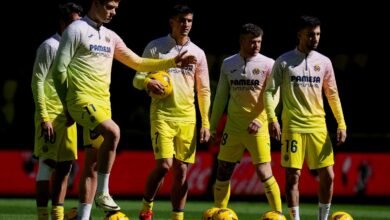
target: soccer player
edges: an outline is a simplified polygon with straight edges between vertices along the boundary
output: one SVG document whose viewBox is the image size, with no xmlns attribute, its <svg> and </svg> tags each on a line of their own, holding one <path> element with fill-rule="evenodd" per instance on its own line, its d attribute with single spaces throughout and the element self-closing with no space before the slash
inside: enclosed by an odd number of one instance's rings
<svg viewBox="0 0 390 220">
<path fill-rule="evenodd" d="M 275 62 L 271 76 L 268 81 L 264 97 L 266 111 L 270 122 L 269 127 L 271 136 L 282 142 L 281 163 L 286 169 L 286 198 L 291 219 L 299 220 L 299 195 L 298 186 L 303 163 L 306 159 L 309 169 L 317 171 L 320 181 L 318 194 L 319 198 L 318 220 L 326 220 L 328 216 L 332 198 L 334 173 L 333 169 L 334 159 L 332 144 L 327 131 L 323 101 L 323 90 L 338 124 L 337 133 L 337 145 L 344 143 L 346 138 L 346 126 L 339 97 L 333 68 L 330 59 L 315 50 L 319 43 L 321 31 L 320 21 L 317 17 L 303 16 L 299 20 L 297 28 L 298 44 L 296 48 L 280 56 Z M 282 133 L 274 110 L 274 102 L 272 97 L 279 88 L 283 106 L 282 115 L 283 128 Z"/>
<path fill-rule="evenodd" d="M 147 180 L 140 213 L 139 218 L 143 220 L 152 220 L 152 215 L 153 201 L 169 170 L 173 170 L 173 181 L 171 193 L 172 211 L 172 219 L 184 220 L 184 211 L 188 190 L 188 185 L 186 177 L 189 164 L 195 162 L 196 142 L 196 122 L 195 93 L 196 91 L 201 117 L 200 140 L 201 144 L 207 142 L 210 136 L 209 129 L 209 120 L 208 116 L 210 104 L 210 91 L 208 67 L 205 52 L 192 42 L 189 37 L 189 33 L 192 27 L 193 17 L 193 12 L 191 8 L 186 5 L 175 5 L 171 10 L 169 16 L 169 23 L 172 31 L 166 36 L 151 41 L 146 47 L 143 54 L 144 57 L 163 58 L 168 58 L 177 56 L 182 51 L 187 50 L 196 57 L 197 63 L 184 68 L 170 68 L 167 70 L 172 78 L 173 88 L 173 93 L 164 99 L 158 99 L 152 98 L 150 112 L 152 144 L 156 161 L 156 165 L 154 169 L 150 174 Z M 151 91 L 159 94 L 164 92 L 160 83 L 156 80 L 145 78 L 147 73 L 138 72 L 133 79 L 133 86 L 139 89 Z"/>
<path fill-rule="evenodd" d="M 245 150 L 249 152 L 257 174 L 263 185 L 265 193 L 272 210 L 282 212 L 282 208 L 280 192 L 278 184 L 272 173 L 271 164 L 271 157 L 270 140 L 267 123 L 267 118 L 265 112 L 262 98 L 265 87 L 266 80 L 271 72 L 274 60 L 259 53 L 261 46 L 263 34 L 263 30 L 258 26 L 250 23 L 241 26 L 239 38 L 240 49 L 238 53 L 226 58 L 222 63 L 219 80 L 215 97 L 213 103 L 211 118 L 211 137 L 215 137 L 217 125 L 227 105 L 227 121 L 222 135 L 218 157 L 218 165 L 216 179 L 214 186 L 214 206 L 220 208 L 227 208 L 230 196 L 230 182 L 236 163 L 239 163 Z"/>
<path fill-rule="evenodd" d="M 116 211 L 121 209 L 109 195 L 109 175 L 115 160 L 116 150 L 120 137 L 120 130 L 118 126 L 111 118 L 111 109 L 109 88 L 110 84 L 112 63 L 114 58 L 120 62 L 138 71 L 151 71 L 173 67 L 180 65 L 184 67 L 196 62 L 195 57 L 190 55 L 184 56 L 185 52 L 181 53 L 174 58 L 161 60 L 141 58 L 126 46 L 122 39 L 114 32 L 102 25 L 111 21 L 119 5 L 120 0 L 92 0 L 90 8 L 86 16 L 68 26 L 63 34 L 53 66 L 53 76 L 57 92 L 66 112 L 80 125 L 102 135 L 103 141 L 97 153 L 97 186 L 95 200 L 96 205 L 106 211 Z"/>
<path fill-rule="evenodd" d="M 56 91 L 54 87 L 52 72 L 52 64 L 58 48 L 62 33 L 67 26 L 73 21 L 81 18 L 82 7 L 70 2 L 59 6 L 58 19 L 58 32 L 43 42 L 37 50 L 33 71 L 31 84 L 35 105 L 35 134 L 34 155 L 39 158 L 39 166 L 36 178 L 36 200 L 38 220 L 48 220 L 49 216 L 47 207 L 50 196 L 52 200 L 52 219 L 63 219 L 64 215 L 64 207 L 63 207 L 67 189 L 67 184 L 73 160 L 77 159 L 77 137 L 76 124 L 72 123 L 67 124 L 67 118 L 63 112 L 63 108 Z M 53 176 L 53 181 L 50 188 L 50 181 Z"/>
</svg>

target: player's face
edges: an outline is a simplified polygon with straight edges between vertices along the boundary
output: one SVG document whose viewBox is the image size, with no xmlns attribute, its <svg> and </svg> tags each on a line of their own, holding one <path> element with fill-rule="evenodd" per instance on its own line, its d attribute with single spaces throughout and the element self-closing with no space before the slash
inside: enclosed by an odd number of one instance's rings
<svg viewBox="0 0 390 220">
<path fill-rule="evenodd" d="M 318 46 L 320 38 L 321 30 L 320 31 L 320 26 L 315 26 L 317 27 L 308 27 L 304 29 L 303 29 L 298 33 L 299 43 L 299 48 L 303 50 L 301 51 L 308 51 L 316 49 Z"/>
<path fill-rule="evenodd" d="M 102 4 L 101 2 L 100 4 L 100 0 L 96 0 L 96 16 L 99 22 L 105 23 L 109 23 L 116 14 L 116 9 L 117 9 L 119 5 L 119 1 L 111 0 L 113 1 L 108 1 Z"/>
<path fill-rule="evenodd" d="M 247 57 L 251 57 L 257 55 L 260 51 L 262 40 L 262 36 L 255 37 L 253 34 L 245 34 L 240 37 L 240 52 L 243 56 Z"/>
<path fill-rule="evenodd" d="M 171 19 L 170 18 L 170 23 L 172 31 L 172 35 L 175 36 L 188 36 L 190 31 L 192 27 L 193 19 L 193 14 L 181 14 L 177 16 Z"/>
</svg>

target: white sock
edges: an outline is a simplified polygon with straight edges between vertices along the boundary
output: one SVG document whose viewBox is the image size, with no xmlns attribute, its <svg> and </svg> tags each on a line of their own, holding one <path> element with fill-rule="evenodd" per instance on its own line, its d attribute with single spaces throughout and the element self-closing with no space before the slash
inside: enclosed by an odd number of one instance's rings
<svg viewBox="0 0 390 220">
<path fill-rule="evenodd" d="M 330 203 L 326 204 L 319 203 L 318 218 L 318 220 L 327 220 L 328 218 L 329 213 L 331 204 Z"/>
<path fill-rule="evenodd" d="M 297 207 L 290 207 L 288 208 L 291 219 L 292 220 L 300 220 L 299 207 L 300 206 L 295 206 Z"/>
<path fill-rule="evenodd" d="M 78 213 L 77 220 L 88 220 L 90 219 L 90 215 L 92 207 L 92 204 L 83 203 L 79 203 L 78 208 Z"/>
<path fill-rule="evenodd" d="M 109 194 L 109 175 L 111 174 L 98 173 L 98 178 L 97 187 L 97 191 L 96 189 L 97 194 L 102 194 L 100 193 Z"/>
</svg>

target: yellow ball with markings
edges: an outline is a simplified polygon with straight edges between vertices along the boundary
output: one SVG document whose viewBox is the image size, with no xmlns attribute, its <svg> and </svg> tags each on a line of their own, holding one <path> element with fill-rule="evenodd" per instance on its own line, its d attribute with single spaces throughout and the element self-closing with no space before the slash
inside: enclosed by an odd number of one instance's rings
<svg viewBox="0 0 390 220">
<path fill-rule="evenodd" d="M 157 94 L 151 91 L 148 91 L 148 93 L 152 98 L 159 99 L 163 99 L 169 96 L 173 91 L 173 84 L 172 79 L 169 73 L 165 71 L 156 71 L 158 72 L 149 73 L 147 76 L 147 78 L 157 80 L 162 84 L 164 88 L 164 92 L 161 94 Z"/>
<path fill-rule="evenodd" d="M 332 215 L 327 219 L 332 220 L 353 220 L 352 216 L 348 213 L 343 211 L 335 211 L 337 212 L 333 212 Z"/>
<path fill-rule="evenodd" d="M 268 211 L 264 213 L 260 219 L 261 220 L 286 220 L 285 216 L 281 213 L 277 211 Z"/>
</svg>

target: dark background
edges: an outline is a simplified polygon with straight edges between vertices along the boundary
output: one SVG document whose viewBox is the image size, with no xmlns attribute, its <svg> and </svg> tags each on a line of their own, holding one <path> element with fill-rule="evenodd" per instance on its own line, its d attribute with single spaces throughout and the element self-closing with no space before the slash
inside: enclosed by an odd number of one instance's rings
<svg viewBox="0 0 390 220">
<path fill-rule="evenodd" d="M 221 62 L 226 56 L 238 52 L 238 30 L 241 25 L 248 22 L 259 24 L 265 31 L 261 53 L 275 59 L 283 53 L 295 47 L 296 39 L 292 21 L 300 15 L 305 14 L 319 16 L 322 22 L 322 35 L 318 50 L 329 57 L 333 62 L 344 112 L 348 128 L 348 142 L 338 150 L 343 151 L 389 151 L 390 138 L 388 109 L 390 92 L 388 87 L 389 73 L 387 49 L 387 25 L 385 7 L 372 3 L 340 5 L 340 2 L 318 1 L 305 2 L 253 1 L 242 0 L 231 3 L 215 1 L 212 6 L 210 1 L 181 1 L 190 5 L 195 11 L 193 27 L 190 36 L 192 41 L 205 50 L 208 59 L 212 89 L 216 86 Z M 2 72 L 0 76 L 0 134 L 2 143 L 0 148 L 25 149 L 33 149 L 34 122 L 33 117 L 34 107 L 30 85 L 33 64 L 36 50 L 40 43 L 56 31 L 56 7 L 59 1 L 38 1 L 13 3 L 12 17 L 3 17 L 2 28 L 3 49 Z M 149 138 L 149 97 L 143 92 L 132 87 L 132 81 L 135 71 L 119 63 L 114 61 L 111 89 L 113 118 L 121 127 L 122 135 L 119 149 L 151 149 Z M 129 47 L 138 54 L 142 54 L 143 49 L 150 40 L 167 35 L 169 30 L 167 11 L 175 1 L 136 1 L 122 0 L 113 21 L 107 26 L 120 35 Z M 328 125 L 333 138 L 336 128 L 335 120 L 326 102 Z M 81 1 L 84 8 L 88 6 L 87 1 Z M 206 149 L 206 145 L 199 148 Z"/>
</svg>

